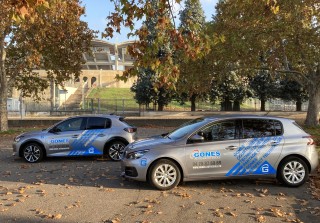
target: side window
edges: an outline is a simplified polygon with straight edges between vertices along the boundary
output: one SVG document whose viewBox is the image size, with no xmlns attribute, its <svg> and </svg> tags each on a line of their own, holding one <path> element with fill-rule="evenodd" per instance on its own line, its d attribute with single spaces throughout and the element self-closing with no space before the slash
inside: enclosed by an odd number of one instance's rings
<svg viewBox="0 0 320 223">
<path fill-rule="evenodd" d="M 281 135 L 282 133 L 282 126 L 280 122 L 275 120 L 263 119 L 244 119 L 243 122 L 243 128 L 241 133 L 240 133 L 243 137 L 244 138 L 251 138 L 264 137 Z"/>
<path fill-rule="evenodd" d="M 283 134 L 283 132 L 282 125 L 280 121 L 274 120 L 274 126 L 275 136 L 279 136 Z"/>
<path fill-rule="evenodd" d="M 200 131 L 198 134 L 204 137 L 204 142 L 213 141 L 233 140 L 238 138 L 236 132 L 236 121 L 234 120 L 229 120 L 231 121 L 226 121 L 215 123 L 212 125 Z"/>
<path fill-rule="evenodd" d="M 101 129 L 110 128 L 111 124 L 111 120 L 109 119 L 98 117 L 91 117 L 88 119 L 87 128 L 88 130 L 93 129 Z"/>
<path fill-rule="evenodd" d="M 55 129 L 57 132 L 74 131 L 84 130 L 84 118 L 72 118 L 74 119 L 69 119 L 61 123 L 55 127 Z"/>
</svg>

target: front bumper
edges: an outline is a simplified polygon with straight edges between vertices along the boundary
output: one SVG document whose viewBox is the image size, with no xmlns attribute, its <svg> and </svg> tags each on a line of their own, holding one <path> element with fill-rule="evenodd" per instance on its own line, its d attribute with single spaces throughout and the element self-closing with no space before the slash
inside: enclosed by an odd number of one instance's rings
<svg viewBox="0 0 320 223">
<path fill-rule="evenodd" d="M 127 159 L 123 159 L 121 162 L 121 172 L 122 172 L 121 176 L 127 178 L 139 181 L 147 181 L 147 178 L 148 162 L 145 158 L 141 158 L 139 159 L 133 159 L 135 160 Z"/>
<path fill-rule="evenodd" d="M 13 152 L 12 156 L 18 156 L 19 155 L 18 152 L 17 143 L 13 142 L 15 143 L 12 144 Z"/>
</svg>

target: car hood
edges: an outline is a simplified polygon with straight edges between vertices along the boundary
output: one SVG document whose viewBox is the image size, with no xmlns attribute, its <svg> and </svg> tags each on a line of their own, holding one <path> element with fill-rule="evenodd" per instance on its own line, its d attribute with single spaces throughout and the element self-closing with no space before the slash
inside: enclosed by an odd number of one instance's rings
<svg viewBox="0 0 320 223">
<path fill-rule="evenodd" d="M 128 147 L 129 150 L 144 149 L 151 149 L 149 148 L 157 146 L 159 145 L 170 144 L 174 142 L 174 141 L 168 138 L 156 137 L 158 138 L 149 138 L 136 141 L 130 144 Z"/>
<path fill-rule="evenodd" d="M 24 136 L 22 137 L 36 136 L 47 133 L 46 131 L 31 131 L 33 132 L 29 132 L 23 133 L 17 136 L 18 137 Z"/>
</svg>

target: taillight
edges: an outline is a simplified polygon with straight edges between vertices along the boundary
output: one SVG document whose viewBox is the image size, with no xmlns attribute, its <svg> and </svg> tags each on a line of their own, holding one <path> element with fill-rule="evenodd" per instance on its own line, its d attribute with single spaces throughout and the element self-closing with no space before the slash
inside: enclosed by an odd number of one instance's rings
<svg viewBox="0 0 320 223">
<path fill-rule="evenodd" d="M 124 130 L 129 133 L 133 133 L 137 131 L 137 128 L 133 127 L 127 127 L 129 128 L 125 128 Z"/>
<path fill-rule="evenodd" d="M 308 145 L 315 145 L 315 143 L 312 137 L 313 136 L 304 136 L 301 138 L 307 138 L 308 140 L 307 146 Z"/>
</svg>

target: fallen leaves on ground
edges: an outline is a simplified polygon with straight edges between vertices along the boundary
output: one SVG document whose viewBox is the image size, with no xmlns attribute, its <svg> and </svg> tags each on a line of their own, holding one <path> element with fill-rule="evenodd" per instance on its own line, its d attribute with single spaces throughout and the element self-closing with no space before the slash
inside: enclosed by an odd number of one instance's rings
<svg viewBox="0 0 320 223">
<path fill-rule="evenodd" d="M 317 170 L 315 174 L 313 175 L 315 176 L 310 177 L 310 184 L 309 184 L 311 191 L 312 194 L 315 199 L 320 200 L 320 165 L 319 165 Z"/>
<path fill-rule="evenodd" d="M 261 215 L 257 215 L 256 217 L 256 221 L 260 223 L 262 223 L 266 222 L 266 218 L 265 217 Z"/>
<path fill-rule="evenodd" d="M 201 205 L 205 205 L 205 202 L 203 201 L 198 201 L 197 204 Z"/>
</svg>

